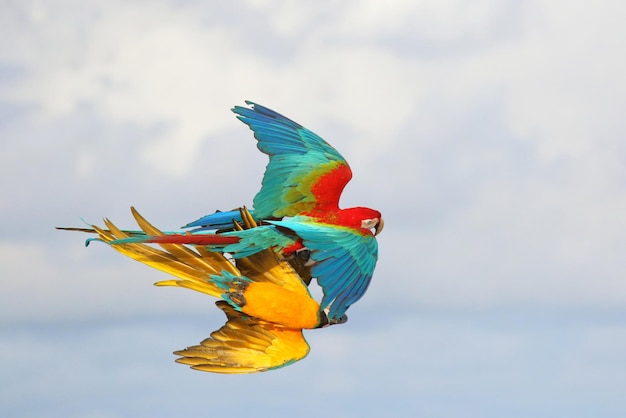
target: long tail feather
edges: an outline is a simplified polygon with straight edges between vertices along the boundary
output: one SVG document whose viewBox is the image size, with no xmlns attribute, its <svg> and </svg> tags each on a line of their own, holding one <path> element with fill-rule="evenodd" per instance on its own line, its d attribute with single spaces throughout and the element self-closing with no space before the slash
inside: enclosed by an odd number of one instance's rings
<svg viewBox="0 0 626 418">
<path fill-rule="evenodd" d="M 55 229 L 59 230 L 79 232 L 91 233 L 94 234 L 98 232 L 93 228 L 87 228 L 67 227 L 55 227 Z M 120 230 L 123 232 L 127 235 L 130 236 L 144 236 L 147 234 L 143 231 L 137 230 Z M 164 232 L 164 234 L 168 234 L 168 232 Z"/>
<path fill-rule="evenodd" d="M 241 240 L 237 237 L 214 234 L 163 234 L 161 235 L 155 235 L 133 236 L 117 239 L 109 242 L 109 244 L 114 245 L 140 243 L 175 244 L 200 245 L 225 245 L 238 243 Z"/>
</svg>

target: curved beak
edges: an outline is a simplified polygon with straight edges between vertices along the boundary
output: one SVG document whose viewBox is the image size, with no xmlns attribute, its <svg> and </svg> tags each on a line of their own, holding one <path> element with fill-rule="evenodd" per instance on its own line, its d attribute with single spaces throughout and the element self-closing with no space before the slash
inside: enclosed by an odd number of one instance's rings
<svg viewBox="0 0 626 418">
<path fill-rule="evenodd" d="M 374 236 L 376 236 L 381 232 L 382 232 L 384 226 L 384 222 L 382 217 L 381 217 L 378 223 L 375 227 L 375 231 Z"/>
</svg>

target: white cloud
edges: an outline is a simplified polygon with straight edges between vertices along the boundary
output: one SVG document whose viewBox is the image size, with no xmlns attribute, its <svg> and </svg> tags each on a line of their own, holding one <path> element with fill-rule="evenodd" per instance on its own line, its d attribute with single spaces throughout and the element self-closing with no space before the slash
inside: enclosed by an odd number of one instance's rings
<svg viewBox="0 0 626 418">
<path fill-rule="evenodd" d="M 26 67 L 28 78 L 4 94 L 5 98 L 37 103 L 42 111 L 40 116 L 50 119 L 60 118 L 87 104 L 94 106 L 99 116 L 110 123 L 130 122 L 145 126 L 163 126 L 161 133 L 143 152 L 141 160 L 173 175 L 187 175 L 201 140 L 234 124 L 228 116 L 228 107 L 255 91 L 241 81 L 255 76 L 251 69 L 262 74 L 257 78 L 262 80 L 269 71 L 264 60 L 245 53 L 236 43 L 227 27 L 204 28 L 191 11 L 172 11 L 167 3 L 147 4 L 135 3 L 124 7 L 116 3 L 108 3 L 82 15 L 68 25 L 63 10 L 50 5 L 30 14 L 36 18 L 25 19 L 25 28 L 13 28 L 22 35 L 19 40 L 22 50 L 9 56 L 19 67 Z"/>
<path fill-rule="evenodd" d="M 545 2 L 538 6 L 539 17 L 527 21 L 524 42 L 511 51 L 506 52 L 498 59 L 506 59 L 505 79 L 508 85 L 510 100 L 509 120 L 513 129 L 524 136 L 536 136 L 542 157 L 551 159 L 561 156 L 585 157 L 619 141 L 616 134 L 625 127 L 616 114 L 626 99 L 626 82 L 621 75 L 626 71 L 626 58 L 618 52 L 626 37 L 621 24 L 616 17 L 625 6 L 620 3 L 603 2 L 591 4 L 580 2 L 577 6 L 560 2 Z"/>
</svg>

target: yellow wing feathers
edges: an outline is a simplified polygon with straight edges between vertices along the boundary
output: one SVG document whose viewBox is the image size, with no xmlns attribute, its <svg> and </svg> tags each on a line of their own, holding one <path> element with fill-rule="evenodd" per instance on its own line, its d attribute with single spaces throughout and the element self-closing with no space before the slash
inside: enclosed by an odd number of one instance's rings
<svg viewBox="0 0 626 418">
<path fill-rule="evenodd" d="M 198 345 L 174 352 L 180 357 L 176 361 L 198 370 L 232 374 L 260 372 L 288 365 L 305 357 L 309 351 L 309 346 L 302 333 L 302 328 L 313 328 L 319 325 L 320 320 L 319 305 L 311 296 L 300 276 L 288 262 L 279 258 L 272 250 L 265 250 L 248 257 L 231 260 L 221 253 L 208 251 L 202 246 L 190 247 L 180 244 L 162 244 L 158 247 L 142 243 L 112 244 L 115 250 L 135 260 L 172 275 L 174 279 L 159 281 L 155 285 L 187 288 L 219 298 L 216 304 L 227 315 L 227 322 Z M 92 226 L 103 242 L 109 242 L 130 236 L 105 218 L 106 229 Z M 229 273 L 247 283 L 240 294 L 226 286 L 223 280 L 219 283 L 214 280 L 214 276 L 222 276 Z M 162 231 L 153 226 L 132 207 L 132 213 L 141 230 L 150 235 L 163 235 Z M 244 207 L 242 211 L 243 225 L 235 225 L 236 229 L 251 228 L 258 226 Z M 241 306 L 234 304 L 234 300 L 241 300 Z"/>
<path fill-rule="evenodd" d="M 247 316 L 235 310 L 226 301 L 217 301 L 216 305 L 226 313 L 228 320 L 226 324 L 198 345 L 174 352 L 179 357 L 176 362 L 188 365 L 197 370 L 229 374 L 239 374 L 265 371 L 284 366 L 304 358 L 309 353 L 309 346 L 303 336 L 301 330 L 287 328 L 266 323 L 255 318 Z"/>
</svg>

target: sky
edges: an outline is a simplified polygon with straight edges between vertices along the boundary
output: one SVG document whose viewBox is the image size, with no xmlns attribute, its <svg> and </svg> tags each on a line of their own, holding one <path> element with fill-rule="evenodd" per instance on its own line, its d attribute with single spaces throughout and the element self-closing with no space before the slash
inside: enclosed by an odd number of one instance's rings
<svg viewBox="0 0 626 418">
<path fill-rule="evenodd" d="M 625 3 L 617 1 L 509 0 L 326 1 L 300 2 L 261 0 L 207 1 L 185 0 L 133 1 L 20 1 L 0 0 L 0 283 L 0 412 L 10 417 L 159 417 L 231 414 L 262 416 L 423 417 L 623 417 L 626 407 L 626 121 Z M 247 128 L 229 110 L 249 99 L 274 109 L 324 137 L 347 158 L 354 174 L 342 197 L 342 207 L 367 206 L 382 211 L 386 228 L 379 237 L 379 262 L 367 294 L 349 309 L 347 324 L 305 332 L 312 349 L 307 358 L 284 369 L 254 375 L 226 376 L 194 371 L 175 363 L 172 351 L 197 344 L 225 321 L 209 297 L 186 290 L 151 286 L 166 276 L 96 243 L 85 249 L 82 234 L 56 231 L 54 226 L 80 226 L 108 217 L 124 228 L 132 228 L 131 204 L 161 229 L 173 229 L 213 211 L 251 204 L 267 162 Z"/>
</svg>

